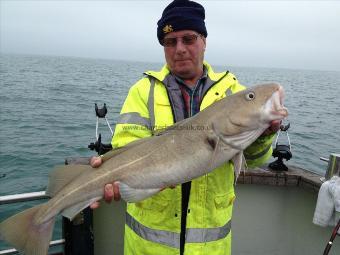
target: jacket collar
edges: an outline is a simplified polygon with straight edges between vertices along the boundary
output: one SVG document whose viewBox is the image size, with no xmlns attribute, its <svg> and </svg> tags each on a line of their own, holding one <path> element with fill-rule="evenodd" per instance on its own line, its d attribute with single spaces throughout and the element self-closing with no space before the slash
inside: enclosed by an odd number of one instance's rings
<svg viewBox="0 0 340 255">
<path fill-rule="evenodd" d="M 150 76 L 158 80 L 165 85 L 169 98 L 173 113 L 174 117 L 174 121 L 177 122 L 185 118 L 184 108 L 184 104 L 181 90 L 180 89 L 178 83 L 173 75 L 169 75 L 170 71 L 167 65 L 164 65 L 162 69 L 158 72 L 152 71 L 148 71 L 143 74 Z M 203 95 L 217 82 L 227 75 L 228 72 L 220 73 L 215 73 L 212 68 L 208 63 L 204 61 L 204 67 L 205 65 L 207 79 L 202 94 Z"/>
<path fill-rule="evenodd" d="M 143 74 L 150 76 L 151 76 L 162 82 L 163 82 L 167 75 L 168 76 L 170 73 L 170 71 L 167 65 L 168 64 L 165 64 L 160 71 L 148 71 Z M 207 71 L 207 76 L 213 81 L 217 81 L 225 75 L 225 72 L 221 73 L 215 73 L 212 68 L 211 65 L 204 61 L 203 64 L 205 67 Z"/>
</svg>

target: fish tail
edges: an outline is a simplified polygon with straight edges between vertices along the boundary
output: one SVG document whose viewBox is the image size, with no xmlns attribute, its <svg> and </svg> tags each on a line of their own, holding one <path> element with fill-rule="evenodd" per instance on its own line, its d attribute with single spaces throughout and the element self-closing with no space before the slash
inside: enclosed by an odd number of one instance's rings
<svg viewBox="0 0 340 255">
<path fill-rule="evenodd" d="M 0 239 L 4 240 L 11 244 L 18 250 L 22 252 L 26 255 L 46 255 L 48 251 L 50 239 L 51 239 L 54 225 L 55 219 L 54 217 L 48 221 L 40 224 L 35 223 L 34 218 L 37 213 L 46 204 L 42 204 L 31 208 L 17 214 L 7 219 L 0 224 Z"/>
</svg>

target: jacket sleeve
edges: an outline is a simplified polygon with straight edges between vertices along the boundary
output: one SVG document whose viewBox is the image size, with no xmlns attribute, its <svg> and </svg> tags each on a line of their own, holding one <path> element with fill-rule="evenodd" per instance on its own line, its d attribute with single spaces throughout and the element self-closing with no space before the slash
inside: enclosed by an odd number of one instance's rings
<svg viewBox="0 0 340 255">
<path fill-rule="evenodd" d="M 151 124 L 149 116 L 149 112 L 147 104 L 150 87 L 150 83 L 148 78 L 143 78 L 130 88 L 129 92 L 122 107 L 118 121 L 117 121 L 114 134 L 112 138 L 112 148 L 118 148 L 124 146 L 129 143 L 135 140 L 151 136 Z"/>
<path fill-rule="evenodd" d="M 270 134 L 272 135 L 263 135 L 259 137 L 256 141 L 249 146 L 248 146 L 244 152 L 245 160 L 246 158 L 247 166 L 250 168 L 258 167 L 265 164 L 270 158 L 272 154 L 273 150 L 272 147 L 272 143 L 275 136 L 275 134 Z M 233 77 L 235 81 L 234 85 L 232 87 L 232 92 L 235 93 L 245 89 L 245 86 L 241 85 L 234 76 Z"/>
<path fill-rule="evenodd" d="M 272 154 L 273 151 L 272 146 L 273 139 L 275 135 L 276 134 L 272 134 L 272 135 L 261 136 L 244 151 L 244 155 L 248 166 L 250 168 L 258 167 L 265 164 L 270 158 Z"/>
</svg>

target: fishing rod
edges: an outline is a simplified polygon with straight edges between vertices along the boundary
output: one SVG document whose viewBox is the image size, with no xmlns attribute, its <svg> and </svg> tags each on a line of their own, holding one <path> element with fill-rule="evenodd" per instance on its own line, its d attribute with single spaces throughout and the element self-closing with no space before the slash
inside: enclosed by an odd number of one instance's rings
<svg viewBox="0 0 340 255">
<path fill-rule="evenodd" d="M 333 244 L 333 242 L 336 236 L 339 235 L 338 231 L 340 227 L 340 218 L 336 226 L 333 230 L 331 237 L 325 248 L 323 255 L 328 255 L 331 248 Z"/>
</svg>

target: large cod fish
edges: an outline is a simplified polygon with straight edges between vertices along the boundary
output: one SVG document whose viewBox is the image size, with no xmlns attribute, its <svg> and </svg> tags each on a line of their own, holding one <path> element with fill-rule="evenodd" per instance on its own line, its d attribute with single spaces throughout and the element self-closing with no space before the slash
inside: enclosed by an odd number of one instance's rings
<svg viewBox="0 0 340 255">
<path fill-rule="evenodd" d="M 147 198 L 167 187 L 183 183 L 208 173 L 225 162 L 233 159 L 236 177 L 240 170 L 242 158 L 242 151 L 257 139 L 270 125 L 272 121 L 285 118 L 288 114 L 286 108 L 282 106 L 283 96 L 283 88 L 277 84 L 265 84 L 252 87 L 246 90 L 239 92 L 220 100 L 191 118 L 181 121 L 149 138 L 141 139 L 115 151 L 113 157 L 105 162 L 98 168 L 94 169 L 90 166 L 84 165 L 70 165 L 58 167 L 51 172 L 46 193 L 52 198 L 47 202 L 26 210 L 7 219 L 0 224 L 0 237 L 27 255 L 47 255 L 56 215 L 61 214 L 71 220 L 83 209 L 95 201 L 100 200 L 103 195 L 103 188 L 105 184 L 118 181 L 122 198 L 128 202 L 136 202 Z"/>
</svg>

